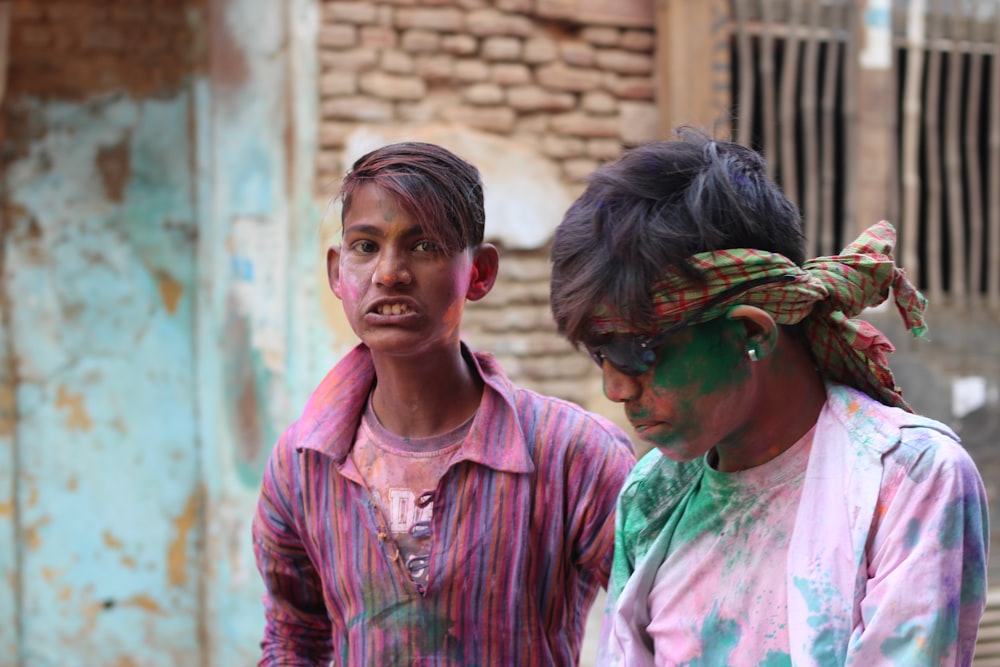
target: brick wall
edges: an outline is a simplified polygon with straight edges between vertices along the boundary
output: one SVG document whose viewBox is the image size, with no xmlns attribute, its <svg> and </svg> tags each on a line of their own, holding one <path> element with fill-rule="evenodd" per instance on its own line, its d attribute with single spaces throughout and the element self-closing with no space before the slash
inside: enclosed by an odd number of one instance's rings
<svg viewBox="0 0 1000 667">
<path fill-rule="evenodd" d="M 10 0 L 11 15 L 7 98 L 29 95 L 52 99 L 82 99 L 93 94 L 110 91 L 127 91 L 138 97 L 167 95 L 176 88 L 193 65 L 198 41 L 189 21 L 189 11 L 198 3 L 190 0 Z"/>
<path fill-rule="evenodd" d="M 566 185 L 577 192 L 586 176 L 600 165 L 619 157 L 626 147 L 658 137 L 660 116 L 654 102 L 653 53 L 655 39 L 652 24 L 638 25 L 634 14 L 622 12 L 622 26 L 554 19 L 553 5 L 525 0 L 385 0 L 373 2 L 327 0 L 321 4 L 322 23 L 319 34 L 321 126 L 316 180 L 320 196 L 330 196 L 344 169 L 343 154 L 346 139 L 359 124 L 454 123 L 527 143 L 558 165 Z M 524 385 L 590 406 L 609 407 L 600 395 L 599 374 L 585 355 L 572 349 L 555 334 L 548 303 L 548 247 L 531 250 L 501 250 L 501 273 L 496 288 L 483 302 L 469 304 L 464 335 L 475 345 L 495 352 L 513 378 Z M 611 406 L 612 417 L 621 412 Z"/>
</svg>

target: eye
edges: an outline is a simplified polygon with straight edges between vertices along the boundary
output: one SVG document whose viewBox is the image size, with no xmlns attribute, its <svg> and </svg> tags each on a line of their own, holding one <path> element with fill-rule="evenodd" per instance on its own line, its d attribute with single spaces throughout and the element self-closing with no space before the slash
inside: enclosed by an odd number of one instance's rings
<svg viewBox="0 0 1000 667">
<path fill-rule="evenodd" d="M 420 240 L 414 247 L 415 252 L 427 253 L 431 253 L 438 252 L 440 249 L 438 245 L 433 242 L 429 240 Z"/>
<path fill-rule="evenodd" d="M 351 249 L 361 254 L 370 254 L 376 251 L 377 246 L 373 241 L 367 240 L 358 240 L 351 244 Z"/>
</svg>

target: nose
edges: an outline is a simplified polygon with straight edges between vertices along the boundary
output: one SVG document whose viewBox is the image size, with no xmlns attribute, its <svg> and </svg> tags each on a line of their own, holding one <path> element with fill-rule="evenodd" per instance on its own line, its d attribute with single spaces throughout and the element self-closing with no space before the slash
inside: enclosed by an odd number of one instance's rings
<svg viewBox="0 0 1000 667">
<path fill-rule="evenodd" d="M 373 282 L 378 285 L 389 286 L 409 283 L 412 277 L 405 260 L 404 254 L 390 249 L 385 249 L 379 256 L 375 271 L 373 275 Z"/>
<path fill-rule="evenodd" d="M 604 392 L 609 400 L 620 403 L 637 398 L 641 392 L 641 385 L 638 377 L 633 377 L 621 372 L 605 360 L 602 367 Z"/>
</svg>

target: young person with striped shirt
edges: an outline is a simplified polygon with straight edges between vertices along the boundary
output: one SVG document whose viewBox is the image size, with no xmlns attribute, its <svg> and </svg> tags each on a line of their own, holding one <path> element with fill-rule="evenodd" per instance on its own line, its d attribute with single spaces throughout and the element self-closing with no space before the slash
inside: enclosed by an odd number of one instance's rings
<svg viewBox="0 0 1000 667">
<path fill-rule="evenodd" d="M 976 467 L 948 426 L 910 412 L 887 364 L 890 341 L 858 315 L 892 297 L 908 328 L 921 335 L 925 302 L 891 258 L 895 232 L 886 221 L 873 226 L 839 255 L 807 259 L 798 211 L 766 175 L 762 156 L 744 147 L 682 129 L 680 140 L 644 144 L 595 173 L 556 231 L 552 247 L 551 307 L 561 333 L 588 350 L 603 371 L 606 396 L 621 404 L 640 437 L 655 446 L 632 471 L 618 503 L 615 558 L 598 664 L 634 667 L 669 665 L 764 667 L 798 665 L 917 666 L 970 665 L 985 601 L 988 534 L 986 494 Z"/>
<path fill-rule="evenodd" d="M 606 586 L 612 561 L 615 498 L 635 460 L 630 440 L 615 424 L 568 402 L 544 396 L 512 384 L 491 354 L 471 350 L 460 338 L 464 303 L 484 298 L 492 288 L 498 272 L 498 249 L 484 241 L 483 187 L 477 168 L 437 145 L 409 142 L 385 146 L 358 159 L 343 181 L 342 243 L 327 252 L 329 282 L 361 344 L 348 353 L 313 392 L 300 418 L 281 436 L 267 464 L 253 527 L 255 554 L 265 588 L 266 625 L 259 665 L 409 666 L 414 665 L 505 665 L 522 667 L 578 664 L 586 616 L 599 587 Z"/>
</svg>

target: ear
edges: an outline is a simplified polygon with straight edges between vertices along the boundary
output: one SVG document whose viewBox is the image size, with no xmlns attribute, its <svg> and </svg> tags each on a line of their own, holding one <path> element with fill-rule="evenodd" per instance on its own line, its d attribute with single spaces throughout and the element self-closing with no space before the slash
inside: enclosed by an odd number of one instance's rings
<svg viewBox="0 0 1000 667">
<path fill-rule="evenodd" d="M 497 248 L 491 244 L 483 243 L 474 251 L 470 282 L 466 297 L 471 301 L 480 300 L 490 292 L 497 278 L 499 267 L 499 257 Z"/>
<path fill-rule="evenodd" d="M 761 360 L 771 354 L 777 345 L 779 334 L 778 326 L 771 315 L 765 311 L 755 306 L 745 305 L 738 305 L 729 309 L 726 314 L 727 319 L 742 321 L 746 330 L 748 355 L 752 352 L 751 359 Z"/>
<path fill-rule="evenodd" d="M 339 270 L 340 248 L 336 246 L 331 246 L 328 250 L 326 259 L 327 263 L 327 267 L 328 281 L 332 291 L 338 298 L 341 298 L 339 286 L 340 282 Z"/>
</svg>

